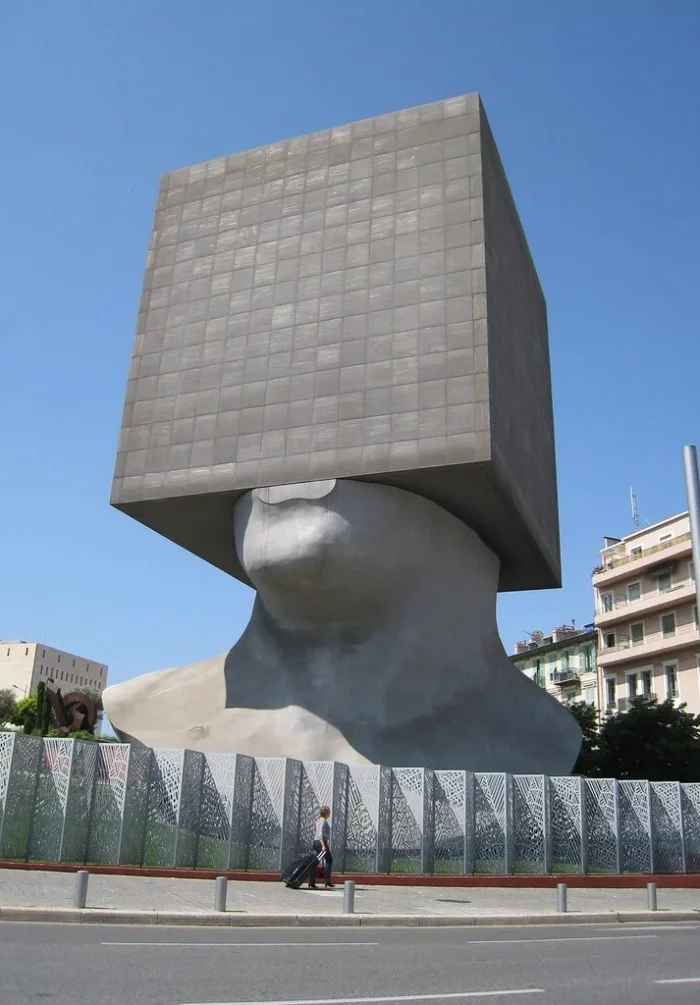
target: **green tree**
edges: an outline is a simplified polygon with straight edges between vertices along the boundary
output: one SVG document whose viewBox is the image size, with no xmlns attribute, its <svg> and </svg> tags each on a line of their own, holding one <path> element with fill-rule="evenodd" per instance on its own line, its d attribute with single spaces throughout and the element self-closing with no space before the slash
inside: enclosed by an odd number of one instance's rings
<svg viewBox="0 0 700 1005">
<path fill-rule="evenodd" d="M 48 701 L 46 693 L 46 685 L 44 681 L 39 681 L 37 687 L 37 692 L 36 696 L 37 700 L 35 723 L 35 731 L 42 735 L 42 725 L 44 720 L 45 708 Z"/>
<path fill-rule="evenodd" d="M 602 723 L 599 733 L 599 748 L 596 757 L 599 776 L 623 779 L 636 779 L 684 781 L 700 781 L 700 718 L 685 711 L 685 706 L 676 707 L 672 699 L 659 703 L 657 697 L 639 697 L 632 700 L 628 711 L 611 716 Z"/>
<path fill-rule="evenodd" d="M 17 725 L 22 727 L 25 733 L 32 733 L 36 725 L 37 715 L 37 695 L 28 695 L 17 702 L 14 716 L 12 721 Z"/>
<path fill-rule="evenodd" d="M 87 730 L 81 730 L 79 731 L 70 733 L 68 738 L 85 741 L 90 741 L 97 742 L 98 738 L 94 734 Z"/>
<path fill-rule="evenodd" d="M 599 776 L 600 740 L 600 725 L 597 709 L 592 705 L 585 702 L 577 702 L 568 706 L 569 710 L 580 726 L 582 734 L 582 742 L 578 758 L 572 773 L 593 777 Z"/>
<path fill-rule="evenodd" d="M 13 723 L 15 720 L 15 715 L 17 703 L 13 690 L 9 689 L 2 689 L 0 692 L 0 728 L 6 723 Z"/>
</svg>

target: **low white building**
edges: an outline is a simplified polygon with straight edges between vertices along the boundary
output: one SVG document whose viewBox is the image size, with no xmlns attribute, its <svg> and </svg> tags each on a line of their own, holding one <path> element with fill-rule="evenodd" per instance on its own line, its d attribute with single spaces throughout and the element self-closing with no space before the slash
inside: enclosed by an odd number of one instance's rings
<svg viewBox="0 0 700 1005">
<path fill-rule="evenodd" d="M 104 664 L 38 643 L 21 640 L 0 640 L 0 690 L 8 689 L 14 692 L 18 700 L 27 695 L 36 693 L 39 681 L 43 681 L 55 688 L 60 688 L 64 694 L 81 687 L 88 686 L 100 692 L 107 686 L 108 667 Z"/>
</svg>

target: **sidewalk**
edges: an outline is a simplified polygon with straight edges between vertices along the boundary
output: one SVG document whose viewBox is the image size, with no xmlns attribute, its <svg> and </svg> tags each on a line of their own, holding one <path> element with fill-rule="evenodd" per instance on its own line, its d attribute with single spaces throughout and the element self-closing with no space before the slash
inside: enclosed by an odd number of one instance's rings
<svg viewBox="0 0 700 1005">
<path fill-rule="evenodd" d="M 400 925 L 421 926 L 687 920 L 700 921 L 700 890 L 658 889 L 658 912 L 647 912 L 646 889 L 569 889 L 567 914 L 556 914 L 556 890 L 549 889 L 466 888 L 357 885 L 354 915 L 343 914 L 343 888 L 293 891 L 271 882 L 230 881 L 226 914 L 214 913 L 214 882 L 200 879 L 90 875 L 86 910 L 80 912 L 71 908 L 75 876 L 65 873 L 0 869 L 0 921 L 22 921 L 26 920 L 150 924 L 212 924 L 258 926 L 313 925 Z"/>
</svg>

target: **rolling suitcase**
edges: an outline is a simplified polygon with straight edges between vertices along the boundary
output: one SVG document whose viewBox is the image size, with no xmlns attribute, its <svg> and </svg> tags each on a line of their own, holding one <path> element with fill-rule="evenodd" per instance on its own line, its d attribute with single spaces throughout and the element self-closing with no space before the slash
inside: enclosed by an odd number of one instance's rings
<svg viewBox="0 0 700 1005">
<path fill-rule="evenodd" d="M 281 879 L 289 889 L 297 889 L 308 879 L 310 879 L 318 864 L 323 858 L 323 851 L 318 855 L 314 853 L 309 853 L 296 860 L 286 867 L 281 876 Z"/>
</svg>

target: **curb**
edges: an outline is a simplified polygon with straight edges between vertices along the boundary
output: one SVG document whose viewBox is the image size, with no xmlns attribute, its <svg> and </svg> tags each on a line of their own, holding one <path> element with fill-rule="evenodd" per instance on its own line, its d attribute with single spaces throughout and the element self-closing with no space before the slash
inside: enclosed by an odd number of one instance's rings
<svg viewBox="0 0 700 1005">
<path fill-rule="evenodd" d="M 640 922 L 700 922 L 700 911 L 653 911 L 519 915 L 482 915 L 460 916 L 438 915 L 373 915 L 367 914 L 293 915 L 250 914 L 231 912 L 163 912 L 139 910 L 127 911 L 111 909 L 88 908 L 81 910 L 65 908 L 19 907 L 0 907 L 0 922 L 28 922 L 119 925 L 210 926 L 239 928 L 246 927 L 264 928 L 273 927 L 419 927 L 423 928 L 462 927 L 537 926 Z"/>
</svg>

